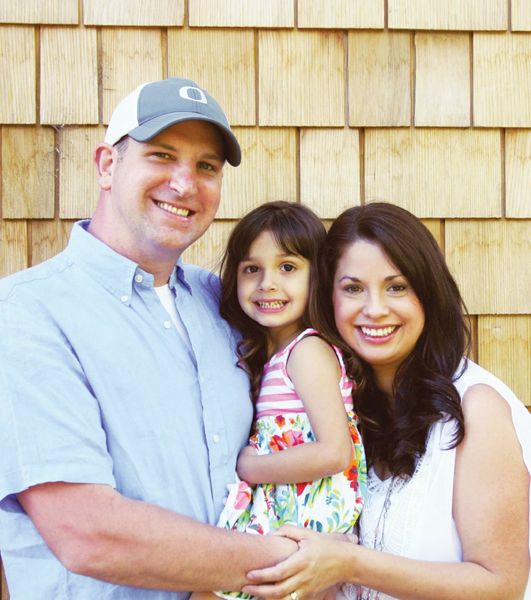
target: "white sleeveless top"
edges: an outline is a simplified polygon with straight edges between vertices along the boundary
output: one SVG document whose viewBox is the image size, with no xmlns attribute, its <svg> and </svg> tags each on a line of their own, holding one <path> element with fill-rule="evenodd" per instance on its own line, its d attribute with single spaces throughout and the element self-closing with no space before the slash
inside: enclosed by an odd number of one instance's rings
<svg viewBox="0 0 531 600">
<path fill-rule="evenodd" d="M 392 477 L 382 482 L 371 468 L 368 477 L 368 494 L 360 519 L 360 543 L 393 554 L 419 560 L 455 562 L 462 562 L 462 548 L 452 514 L 454 473 L 456 449 L 444 450 L 451 442 L 455 425 L 451 422 L 438 422 L 433 426 L 428 437 L 427 449 L 412 478 L 406 482 L 400 479 L 393 482 Z M 531 416 L 524 405 L 504 383 L 469 359 L 466 370 L 454 384 L 462 398 L 468 387 L 477 384 L 486 384 L 495 389 L 510 405 L 514 427 L 521 446 L 525 463 L 531 473 Z M 342 592 L 349 598 L 377 598 L 381 600 L 394 600 L 390 596 L 365 589 L 361 591 L 354 586 L 345 584 Z M 531 577 L 523 599 L 531 600 Z M 383 508 L 387 497 L 389 500 L 387 509 Z M 393 489 L 388 496 L 390 485 Z"/>
</svg>

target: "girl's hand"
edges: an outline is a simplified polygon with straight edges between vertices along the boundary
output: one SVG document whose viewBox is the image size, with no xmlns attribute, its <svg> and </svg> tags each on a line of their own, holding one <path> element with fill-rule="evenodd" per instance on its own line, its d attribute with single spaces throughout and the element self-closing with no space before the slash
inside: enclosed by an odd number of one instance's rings
<svg viewBox="0 0 531 600">
<path fill-rule="evenodd" d="M 352 568 L 346 559 L 344 542 L 352 542 L 357 543 L 357 537 L 338 534 L 320 534 L 311 530 L 288 526 L 284 526 L 275 533 L 292 539 L 298 543 L 299 550 L 283 561 L 272 567 L 252 571 L 247 574 L 247 578 L 250 584 L 245 586 L 241 591 L 264 598 L 279 599 L 284 598 L 290 600 L 290 594 L 295 591 L 298 600 L 304 600 L 327 589 L 344 580 L 345 569 Z"/>
</svg>

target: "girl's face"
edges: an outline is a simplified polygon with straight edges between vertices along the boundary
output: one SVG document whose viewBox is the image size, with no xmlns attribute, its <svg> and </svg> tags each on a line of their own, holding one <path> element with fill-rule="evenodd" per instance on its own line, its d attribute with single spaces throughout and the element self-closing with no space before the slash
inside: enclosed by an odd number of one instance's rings
<svg viewBox="0 0 531 600">
<path fill-rule="evenodd" d="M 383 391 L 390 393 L 395 374 L 399 366 L 412 351 L 422 332 L 425 321 L 424 310 L 417 296 L 407 280 L 386 256 L 378 244 L 362 240 L 358 240 L 347 247 L 339 260 L 334 278 L 333 297 L 334 317 L 339 333 L 344 340 L 361 358 L 372 366 L 379 386 Z"/>
<path fill-rule="evenodd" d="M 264 231 L 252 243 L 246 257 L 238 264 L 237 289 L 239 303 L 246 315 L 268 330 L 273 352 L 282 348 L 297 335 L 301 328 L 301 322 L 307 306 L 309 296 L 310 262 L 300 255 L 286 253 L 277 243 L 270 231 Z"/>
</svg>

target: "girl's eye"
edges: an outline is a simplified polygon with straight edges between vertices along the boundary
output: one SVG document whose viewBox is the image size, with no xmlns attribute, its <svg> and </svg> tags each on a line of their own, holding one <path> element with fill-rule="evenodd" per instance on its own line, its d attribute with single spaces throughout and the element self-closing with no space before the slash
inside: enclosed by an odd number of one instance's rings
<svg viewBox="0 0 531 600">
<path fill-rule="evenodd" d="M 287 263 L 281 265 L 281 271 L 287 272 L 291 272 L 295 270 L 296 268 L 293 264 Z"/>
<path fill-rule="evenodd" d="M 242 271 L 246 274 L 252 274 L 257 272 L 258 271 L 258 267 L 254 265 L 247 265 L 243 267 Z"/>
</svg>

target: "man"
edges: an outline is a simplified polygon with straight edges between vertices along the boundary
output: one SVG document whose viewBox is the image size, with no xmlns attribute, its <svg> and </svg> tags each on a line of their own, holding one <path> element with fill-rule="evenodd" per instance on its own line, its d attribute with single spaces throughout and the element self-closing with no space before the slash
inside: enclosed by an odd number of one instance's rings
<svg viewBox="0 0 531 600">
<path fill-rule="evenodd" d="M 0 290 L 0 545 L 12 600 L 103 599 L 184 599 L 188 590 L 237 589 L 245 583 L 245 573 L 252 568 L 274 564 L 296 550 L 295 542 L 274 536 L 266 539 L 211 527 L 223 506 L 226 484 L 233 480 L 237 453 L 246 442 L 252 415 L 246 375 L 235 366 L 235 340 L 227 324 L 218 317 L 216 279 L 199 268 L 181 265 L 180 256 L 211 225 L 219 204 L 224 161 L 239 165 L 240 148 L 218 103 L 192 81 L 172 78 L 142 85 L 119 104 L 110 121 L 105 140 L 94 152 L 101 194 L 92 220 L 75 224 L 67 249 L 47 262 L 2 280 Z"/>
</svg>

